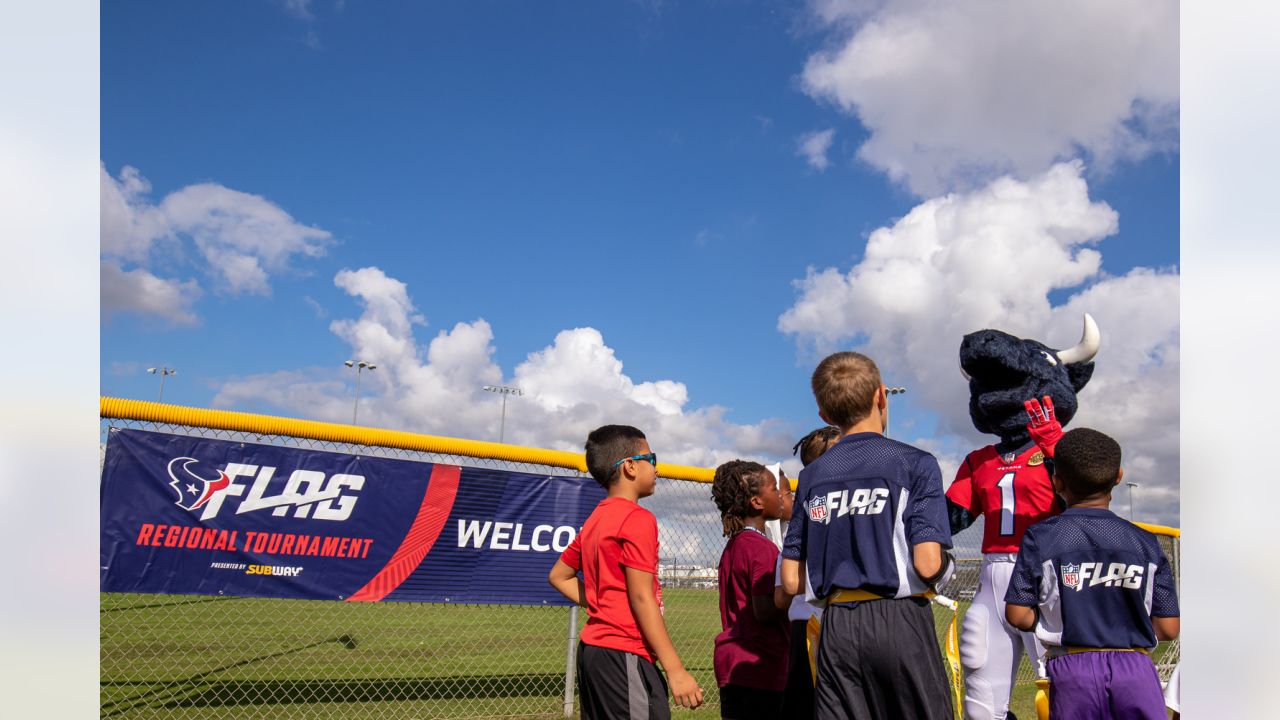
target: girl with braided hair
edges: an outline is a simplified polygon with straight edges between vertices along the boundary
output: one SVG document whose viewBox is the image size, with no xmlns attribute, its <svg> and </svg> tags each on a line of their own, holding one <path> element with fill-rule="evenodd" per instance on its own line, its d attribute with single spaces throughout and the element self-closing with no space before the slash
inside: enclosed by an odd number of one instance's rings
<svg viewBox="0 0 1280 720">
<path fill-rule="evenodd" d="M 830 447 L 838 442 L 841 436 L 840 428 L 828 425 L 811 431 L 793 446 L 793 455 L 799 454 L 802 463 L 805 467 L 818 458 Z"/>
<path fill-rule="evenodd" d="M 729 538 L 719 562 L 720 611 L 723 631 L 715 637 L 714 668 L 720 692 L 721 717 L 742 720 L 757 718 L 776 720 L 783 707 L 788 667 L 788 632 L 787 611 L 791 597 L 775 590 L 776 561 L 780 551 L 764 533 L 766 520 L 784 518 L 784 499 L 774 475 L 760 463 L 735 460 L 720 465 L 715 472 L 711 494 L 721 514 L 724 535 Z"/>
</svg>

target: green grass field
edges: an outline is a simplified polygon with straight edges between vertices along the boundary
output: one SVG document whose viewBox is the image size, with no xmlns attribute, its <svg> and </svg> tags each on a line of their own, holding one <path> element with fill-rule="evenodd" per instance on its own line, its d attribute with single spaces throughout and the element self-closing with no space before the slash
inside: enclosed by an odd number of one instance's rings
<svg viewBox="0 0 1280 720">
<path fill-rule="evenodd" d="M 434 605 L 394 603 L 353 603 L 174 596 L 102 594 L 100 602 L 102 717 L 155 718 L 426 718 L 562 717 L 568 609 L 557 607 Z M 682 719 L 718 717 L 716 688 L 712 666 L 712 640 L 720 628 L 716 590 L 664 589 L 667 623 L 679 653 L 704 690 L 709 707 L 674 713 Z M 1033 685 L 1021 682 L 1015 690 L 1013 709 L 1024 720 L 1034 718 Z"/>
</svg>

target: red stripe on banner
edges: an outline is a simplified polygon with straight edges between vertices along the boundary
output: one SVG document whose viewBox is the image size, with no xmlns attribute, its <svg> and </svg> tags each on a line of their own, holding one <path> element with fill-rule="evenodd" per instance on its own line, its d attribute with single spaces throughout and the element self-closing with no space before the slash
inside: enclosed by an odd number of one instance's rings
<svg viewBox="0 0 1280 720">
<path fill-rule="evenodd" d="M 349 602 L 378 602 L 399 586 L 418 566 L 429 552 L 443 529 L 455 500 L 460 478 L 460 467 L 456 466 L 436 464 L 433 468 L 423 500 L 416 517 L 400 546 L 383 569 L 363 587 L 348 598 Z"/>
</svg>

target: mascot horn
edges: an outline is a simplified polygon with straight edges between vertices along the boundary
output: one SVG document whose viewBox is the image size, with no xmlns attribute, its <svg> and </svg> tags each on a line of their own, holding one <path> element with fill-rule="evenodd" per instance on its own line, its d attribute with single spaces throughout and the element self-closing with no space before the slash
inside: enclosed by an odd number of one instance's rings
<svg viewBox="0 0 1280 720">
<path fill-rule="evenodd" d="M 1003 599 L 1024 532 L 1030 526 L 1063 510 L 1053 489 L 1043 452 L 1031 441 L 1025 401 L 1050 397 L 1049 420 L 1068 424 L 1078 409 L 1077 394 L 1090 381 L 1094 368 L 1093 359 L 1100 347 L 1100 335 L 1094 320 L 1085 313 L 1083 335 L 1078 345 L 1057 351 L 1036 340 L 1021 339 L 997 330 L 986 329 L 968 334 L 962 340 L 959 356 L 961 369 L 970 387 L 969 413 L 975 429 L 999 437 L 998 442 L 968 453 L 946 495 L 952 535 L 962 531 L 980 517 L 984 519 L 982 546 L 983 558 L 978 590 L 966 615 L 960 642 L 960 660 L 965 672 L 965 716 L 974 720 L 1015 717 L 1008 709 L 1011 682 L 1024 651 L 1035 661 L 1040 678 L 1044 677 L 1043 649 L 1032 633 L 1020 632 L 1007 625 Z"/>
</svg>

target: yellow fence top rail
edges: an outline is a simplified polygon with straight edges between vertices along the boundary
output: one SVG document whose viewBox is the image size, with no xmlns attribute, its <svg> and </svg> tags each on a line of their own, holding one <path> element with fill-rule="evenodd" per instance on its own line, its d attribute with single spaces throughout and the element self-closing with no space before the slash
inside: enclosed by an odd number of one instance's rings
<svg viewBox="0 0 1280 720">
<path fill-rule="evenodd" d="M 586 472 L 584 454 L 499 443 L 452 438 L 384 429 L 296 419 L 240 412 L 196 408 L 104 396 L 100 398 L 100 417 L 173 424 L 266 435 L 288 436 L 333 442 L 410 450 L 423 452 L 551 466 Z M 707 483 L 713 480 L 714 469 L 664 463 L 660 465 L 662 477 Z M 1154 534 L 1180 538 L 1180 529 L 1144 523 L 1134 523 Z M 790 479 L 794 490 L 797 481 Z"/>
<path fill-rule="evenodd" d="M 1166 526 L 1135 522 L 1134 524 L 1154 534 L 1167 536 L 1180 539 L 1180 529 Z"/>
<path fill-rule="evenodd" d="M 580 453 L 436 436 L 393 430 L 296 419 L 240 412 L 195 408 L 152 402 L 105 397 L 100 397 L 100 417 L 172 424 L 265 435 L 278 435 L 341 443 L 364 445 L 559 467 L 586 473 L 585 456 Z M 708 483 L 712 481 L 714 473 L 711 469 L 663 463 L 659 466 L 662 477 Z"/>
</svg>

